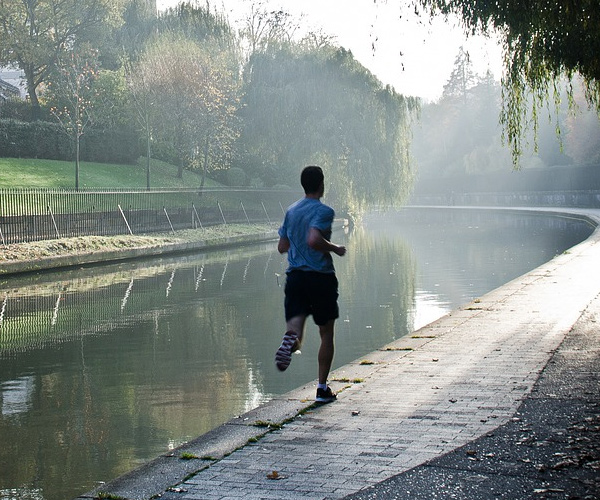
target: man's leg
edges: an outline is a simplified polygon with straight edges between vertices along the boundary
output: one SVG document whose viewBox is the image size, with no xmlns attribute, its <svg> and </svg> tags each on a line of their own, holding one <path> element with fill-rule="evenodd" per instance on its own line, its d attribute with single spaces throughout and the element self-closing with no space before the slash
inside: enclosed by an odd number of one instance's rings
<svg viewBox="0 0 600 500">
<path fill-rule="evenodd" d="M 275 364 L 280 371 L 285 371 L 288 367 L 291 361 L 292 353 L 299 349 L 303 338 L 304 326 L 306 319 L 306 315 L 299 315 L 292 318 L 286 322 L 287 330 L 283 337 L 282 342 L 275 355 Z"/>
<path fill-rule="evenodd" d="M 286 327 L 287 331 L 292 331 L 296 334 L 297 338 L 297 343 L 292 350 L 292 352 L 301 348 L 304 332 L 304 328 L 307 317 L 306 315 L 299 315 L 292 318 L 286 322 Z"/>
<path fill-rule="evenodd" d="M 318 380 L 319 384 L 326 384 L 331 367 L 334 355 L 334 326 L 335 320 L 330 320 L 325 325 L 319 326 L 319 330 L 321 339 L 321 342 L 318 354 Z"/>
</svg>

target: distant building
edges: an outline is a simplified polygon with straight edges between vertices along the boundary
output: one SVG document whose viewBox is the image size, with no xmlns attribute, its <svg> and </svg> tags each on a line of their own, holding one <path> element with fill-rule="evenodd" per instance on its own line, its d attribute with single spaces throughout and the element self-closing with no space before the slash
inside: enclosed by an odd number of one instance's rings
<svg viewBox="0 0 600 500">
<path fill-rule="evenodd" d="M 19 88 L 1 79 L 0 80 L 0 104 L 10 99 L 20 99 L 21 95 Z"/>
<path fill-rule="evenodd" d="M 17 69 L 2 67 L 0 67 L 0 100 L 5 101 L 11 98 L 25 99 L 27 93 L 26 88 L 23 71 Z"/>
</svg>

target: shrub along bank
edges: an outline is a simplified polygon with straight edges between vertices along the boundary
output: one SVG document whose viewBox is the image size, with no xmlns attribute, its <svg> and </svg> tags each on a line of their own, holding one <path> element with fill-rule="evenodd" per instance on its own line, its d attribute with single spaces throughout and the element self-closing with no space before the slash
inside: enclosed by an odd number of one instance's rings
<svg viewBox="0 0 600 500">
<path fill-rule="evenodd" d="M 27 158 L 40 158 L 69 161 L 73 159 L 73 139 L 68 135 L 60 124 L 45 121 L 25 122 L 15 120 L 4 119 L 0 121 L 0 157 Z M 84 161 L 131 164 L 136 162 L 141 153 L 139 139 L 136 133 L 130 129 L 125 128 L 102 131 L 89 128 L 81 139 L 80 159 Z"/>
</svg>

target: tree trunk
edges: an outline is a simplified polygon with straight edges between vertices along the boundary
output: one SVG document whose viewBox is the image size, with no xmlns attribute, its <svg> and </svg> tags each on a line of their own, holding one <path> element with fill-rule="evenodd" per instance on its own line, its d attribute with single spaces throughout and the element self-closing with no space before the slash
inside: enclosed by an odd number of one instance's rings
<svg viewBox="0 0 600 500">
<path fill-rule="evenodd" d="M 35 83 L 35 79 L 33 71 L 28 65 L 25 65 L 24 72 L 26 80 L 26 84 L 28 95 L 29 100 L 31 105 L 32 120 L 36 121 L 41 118 L 41 108 L 37 94 L 37 87 Z"/>
<path fill-rule="evenodd" d="M 201 183 L 201 189 L 204 187 L 206 175 L 207 175 L 208 165 L 209 148 L 210 144 L 209 138 L 209 134 L 207 132 L 205 139 L 203 165 Z"/>
<path fill-rule="evenodd" d="M 146 174 L 147 190 L 150 190 L 151 185 L 150 180 L 150 168 L 151 146 L 151 137 L 150 128 L 151 127 L 147 126 L 146 140 L 147 144 L 146 143 L 147 148 L 146 155 L 147 160 L 146 161 Z"/>
<path fill-rule="evenodd" d="M 76 140 L 75 138 L 76 146 L 75 171 L 75 190 L 79 192 L 79 182 L 80 154 L 80 138 L 79 134 L 76 134 Z"/>
<path fill-rule="evenodd" d="M 178 179 L 182 179 L 183 177 L 183 171 L 184 167 L 183 164 L 184 160 L 181 158 L 179 161 L 178 169 L 177 173 L 177 177 Z"/>
</svg>

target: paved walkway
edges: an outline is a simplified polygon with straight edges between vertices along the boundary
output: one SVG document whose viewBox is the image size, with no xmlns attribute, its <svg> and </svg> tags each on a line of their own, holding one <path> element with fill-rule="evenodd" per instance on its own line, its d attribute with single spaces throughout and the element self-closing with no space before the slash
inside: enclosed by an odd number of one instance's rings
<svg viewBox="0 0 600 500">
<path fill-rule="evenodd" d="M 527 400 L 546 365 L 573 329 L 585 324 L 597 360 L 598 335 L 593 311 L 600 311 L 600 235 L 598 231 L 586 241 L 540 267 L 406 337 L 332 373 L 333 387 L 340 391 L 336 403 L 313 408 L 314 386 L 306 385 L 232 421 L 176 451 L 98 490 L 129 499 L 145 499 L 157 494 L 167 500 L 284 499 L 337 499 L 356 494 L 358 498 L 415 498 L 404 483 L 391 481 L 425 470 L 419 484 L 432 486 L 448 479 L 434 473 L 440 469 L 425 466 L 512 423 L 522 403 Z M 540 492 L 523 489 L 504 498 L 546 498 Z M 588 216 L 600 223 L 600 211 L 587 211 Z M 598 384 L 592 384 L 592 399 L 598 403 Z M 195 455 L 198 459 L 182 460 L 183 451 Z M 477 460 L 477 450 L 467 454 L 465 460 Z M 455 492 L 441 497 L 468 498 Z M 589 372 L 587 378 L 598 380 L 598 374 Z M 433 492 L 418 498 L 436 498 Z M 257 426 L 271 421 L 271 428 Z M 95 498 L 93 492 L 79 498 Z"/>
<path fill-rule="evenodd" d="M 351 500 L 393 500 L 398 499 L 425 500 L 444 498 L 471 500 L 508 499 L 600 499 L 600 335 L 597 328 L 600 323 L 600 300 L 595 299 L 552 356 L 530 394 L 526 396 L 514 416 L 505 424 L 466 445 L 350 496 Z"/>
</svg>

